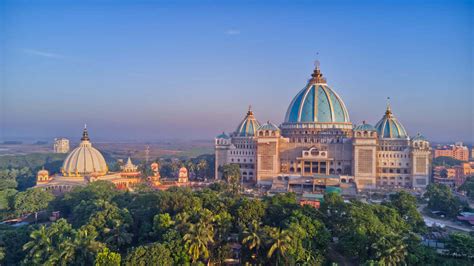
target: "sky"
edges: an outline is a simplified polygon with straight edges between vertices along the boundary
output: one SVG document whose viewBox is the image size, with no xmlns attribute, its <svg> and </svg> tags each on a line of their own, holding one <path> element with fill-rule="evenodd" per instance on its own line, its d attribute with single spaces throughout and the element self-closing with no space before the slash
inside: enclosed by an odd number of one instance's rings
<svg viewBox="0 0 474 266">
<path fill-rule="evenodd" d="M 373 125 L 383 116 L 388 96 L 394 114 L 412 136 L 420 132 L 434 142 L 453 141 L 474 142 L 473 1 L 173 1 L 38 1 L 5 0 L 0 3 L 0 140 L 45 139 L 61 136 L 79 140 L 83 126 L 87 122 L 90 138 L 103 141 L 150 141 L 168 139 L 213 139 L 218 133 L 234 131 L 251 104 L 258 121 L 280 124 L 292 99 L 306 84 L 313 70 L 315 60 L 319 60 L 329 86 L 341 96 L 348 109 L 351 121 L 357 125 L 364 120 Z"/>
</svg>

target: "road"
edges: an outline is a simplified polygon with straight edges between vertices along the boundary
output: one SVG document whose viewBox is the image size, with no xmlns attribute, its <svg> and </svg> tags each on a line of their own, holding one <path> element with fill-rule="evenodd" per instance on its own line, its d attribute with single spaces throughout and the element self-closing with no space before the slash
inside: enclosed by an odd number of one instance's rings
<svg viewBox="0 0 474 266">
<path fill-rule="evenodd" d="M 444 224 L 446 227 L 457 230 L 469 233 L 469 232 L 474 231 L 473 229 L 468 226 L 460 225 L 450 220 L 440 219 L 435 218 L 428 216 L 423 213 L 423 210 L 426 206 L 426 204 L 424 204 L 417 207 L 418 211 L 422 214 L 423 218 L 440 224 Z"/>
</svg>

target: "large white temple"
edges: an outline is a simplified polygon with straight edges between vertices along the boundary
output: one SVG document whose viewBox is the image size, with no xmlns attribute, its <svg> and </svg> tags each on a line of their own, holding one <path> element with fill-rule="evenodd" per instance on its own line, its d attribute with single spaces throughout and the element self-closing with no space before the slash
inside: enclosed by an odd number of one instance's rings
<svg viewBox="0 0 474 266">
<path fill-rule="evenodd" d="M 290 180 L 294 178 L 329 177 L 338 177 L 343 182 L 354 182 L 358 189 L 370 189 L 386 187 L 426 188 L 431 170 L 431 150 L 428 140 L 419 134 L 410 138 L 404 127 L 393 114 L 392 109 L 389 104 L 381 119 L 373 126 L 365 122 L 359 125 L 351 124 L 349 113 L 342 99 L 327 83 L 317 64 L 311 78 L 303 89 L 299 91 L 290 103 L 283 123 L 279 126 L 269 122 L 262 124 L 258 122 L 253 111 L 249 110 L 234 132 L 219 134 L 215 140 L 216 178 L 220 178 L 221 174 L 219 170 L 224 164 L 239 164 L 243 180 L 263 185 L 272 185 L 275 180 Z"/>
</svg>

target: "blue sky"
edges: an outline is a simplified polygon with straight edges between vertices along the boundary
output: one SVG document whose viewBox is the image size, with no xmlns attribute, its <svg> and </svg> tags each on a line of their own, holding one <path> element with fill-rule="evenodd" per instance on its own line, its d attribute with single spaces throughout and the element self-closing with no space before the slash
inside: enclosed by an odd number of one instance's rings
<svg viewBox="0 0 474 266">
<path fill-rule="evenodd" d="M 258 119 L 262 122 L 269 120 L 280 125 L 291 100 L 304 85 L 312 72 L 314 60 L 318 57 L 329 85 L 343 98 L 353 123 L 359 124 L 363 119 L 375 125 L 385 111 L 386 97 L 390 96 L 393 111 L 411 135 L 421 132 L 433 141 L 474 141 L 473 86 L 473 3 L 466 1 L 234 1 L 1 1 L 0 6 L 0 128 L 0 139 L 68 137 L 79 138 L 83 124 L 87 122 L 92 138 L 103 140 L 154 140 L 174 138 L 211 139 L 220 132 L 234 130 L 251 103 Z"/>
</svg>

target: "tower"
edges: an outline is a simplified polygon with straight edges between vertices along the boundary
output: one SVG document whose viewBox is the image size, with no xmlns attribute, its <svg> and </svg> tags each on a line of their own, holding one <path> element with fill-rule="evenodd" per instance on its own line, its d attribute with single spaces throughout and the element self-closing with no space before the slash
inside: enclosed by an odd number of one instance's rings
<svg viewBox="0 0 474 266">
<path fill-rule="evenodd" d="M 218 135 L 215 139 L 215 179 L 222 179 L 222 175 L 219 170 L 219 168 L 223 166 L 225 164 L 227 164 L 228 158 L 228 154 L 230 149 L 231 143 L 230 137 L 225 133 L 223 132 L 222 134 Z"/>
<path fill-rule="evenodd" d="M 280 130 L 277 126 L 268 121 L 257 129 L 257 140 L 256 138 L 257 146 L 257 184 L 271 185 L 274 177 L 276 177 L 280 172 L 280 154 L 279 152 Z"/>
<path fill-rule="evenodd" d="M 428 185 L 429 181 L 429 177 L 431 172 L 431 148 L 429 143 L 425 137 L 418 133 L 417 136 L 413 137 L 411 141 L 411 151 L 410 153 L 412 169 L 411 168 L 412 176 L 412 188 L 424 188 Z"/>
<path fill-rule="evenodd" d="M 352 142 L 353 146 L 353 156 L 352 170 L 356 184 L 358 189 L 372 189 L 376 188 L 377 148 L 378 141 L 377 140 L 377 130 L 372 125 L 368 124 L 367 125 L 364 120 L 363 124 L 359 125 L 354 128 L 354 133 Z"/>
</svg>

